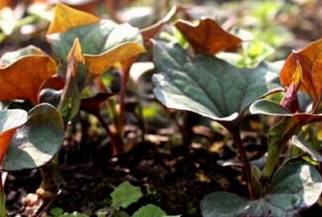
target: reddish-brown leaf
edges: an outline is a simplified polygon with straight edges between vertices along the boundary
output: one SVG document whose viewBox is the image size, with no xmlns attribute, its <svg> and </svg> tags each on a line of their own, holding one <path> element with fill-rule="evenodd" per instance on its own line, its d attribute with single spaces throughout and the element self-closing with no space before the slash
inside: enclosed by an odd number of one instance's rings
<svg viewBox="0 0 322 217">
<path fill-rule="evenodd" d="M 287 87 L 290 86 L 293 81 L 295 72 L 296 74 L 297 64 L 299 63 L 302 70 L 300 89 L 307 93 L 312 99 L 315 105 L 319 104 L 322 94 L 322 72 L 321 74 L 322 66 L 322 38 L 310 44 L 304 48 L 299 50 L 293 51 L 287 58 L 281 71 L 280 76 L 280 80 L 282 85 Z"/>
<path fill-rule="evenodd" d="M 184 20 L 179 20 L 174 24 L 180 31 L 184 36 L 197 53 L 205 53 L 211 55 L 213 55 L 221 51 L 229 50 L 234 49 L 240 46 L 241 39 L 227 32 L 221 28 L 219 24 L 218 24 L 213 20 L 209 18 L 205 18 L 207 19 L 200 20 L 198 24 L 196 25 L 193 24 Z"/>
</svg>

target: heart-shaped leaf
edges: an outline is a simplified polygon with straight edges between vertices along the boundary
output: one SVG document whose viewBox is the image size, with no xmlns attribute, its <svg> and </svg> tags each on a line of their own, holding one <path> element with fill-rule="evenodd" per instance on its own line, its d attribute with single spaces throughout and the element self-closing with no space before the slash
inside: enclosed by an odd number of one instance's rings
<svg viewBox="0 0 322 217">
<path fill-rule="evenodd" d="M 9 171 L 13 171 L 25 169 L 30 169 L 39 167 L 49 162 L 59 149 L 63 139 L 64 133 L 63 121 L 60 114 L 52 105 L 44 103 L 45 104 L 40 104 L 33 108 L 28 114 L 28 119 L 26 124 L 16 130 L 14 135 L 12 136 L 3 164 L 3 169 Z"/>
<path fill-rule="evenodd" d="M 318 200 L 322 190 L 322 180 L 318 171 L 313 167 L 303 160 L 291 160 L 275 173 L 272 179 L 271 186 L 271 192 L 262 198 L 251 201 L 233 194 L 225 192 L 215 192 L 208 195 L 201 201 L 201 211 L 203 217 L 235 217 L 244 216 L 261 217 L 265 216 L 284 217 L 292 217 L 300 210 L 311 206 Z"/>
<path fill-rule="evenodd" d="M 175 25 L 185 37 L 197 53 L 205 53 L 211 55 L 213 55 L 221 51 L 237 48 L 241 43 L 241 39 L 223 30 L 213 19 L 207 18 L 199 21 L 199 22 L 196 26 L 192 23 L 182 20 L 176 21 Z"/>
<path fill-rule="evenodd" d="M 236 119 L 240 113 L 244 111 L 250 104 L 268 91 L 276 86 L 277 78 L 277 74 L 268 70 L 264 63 L 255 68 L 249 69 L 245 69 L 237 68 L 217 58 L 206 55 L 197 55 L 191 58 L 179 45 L 170 43 L 155 42 L 153 52 L 156 69 L 158 73 L 153 76 L 153 81 L 155 85 L 154 94 L 163 105 L 170 108 L 191 111 L 212 119 L 220 121 L 232 121 Z"/>
<path fill-rule="evenodd" d="M 53 59 L 52 59 L 37 48 L 30 46 L 31 47 L 24 48 L 6 55 L 2 58 L 1 63 L 4 67 L 0 68 L 0 100 L 4 100 L 23 99 L 28 100 L 34 104 L 34 105 L 38 103 L 38 95 L 40 90 L 42 86 L 46 81 L 48 79 L 56 73 L 56 64 Z"/>
<path fill-rule="evenodd" d="M 47 37 L 57 58 L 65 65 L 67 62 L 66 57 L 73 44 L 74 38 L 79 38 L 85 61 L 88 65 L 89 72 L 96 74 L 100 74 L 107 70 L 110 66 L 130 59 L 145 51 L 141 41 L 143 41 L 139 30 L 127 24 L 123 24 L 119 25 L 109 20 L 103 20 L 91 19 L 88 13 L 86 17 L 83 12 L 81 17 L 74 16 L 77 10 L 57 4 L 55 12 L 55 18 L 60 16 L 62 12 L 64 15 L 65 13 L 63 21 L 68 23 L 72 23 L 72 25 L 66 25 L 61 28 L 54 28 L 54 32 L 50 27 Z M 61 26 L 61 18 L 53 19 L 51 26 Z"/>
<path fill-rule="evenodd" d="M 11 139 L 15 132 L 17 128 L 24 124 L 27 120 L 27 114 L 28 113 L 23 110 L 17 109 L 14 109 L 10 110 L 0 110 L 0 160 L 0 164 L 2 164 L 4 157 Z"/>
</svg>

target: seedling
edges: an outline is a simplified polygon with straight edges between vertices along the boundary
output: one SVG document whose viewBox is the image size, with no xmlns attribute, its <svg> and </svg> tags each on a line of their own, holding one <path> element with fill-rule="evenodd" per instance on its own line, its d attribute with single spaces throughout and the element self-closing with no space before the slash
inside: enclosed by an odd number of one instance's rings
<svg viewBox="0 0 322 217">
<path fill-rule="evenodd" d="M 215 192 L 205 197 L 201 203 L 201 210 L 203 217 L 259 216 L 290 216 L 302 209 L 313 205 L 318 199 L 322 191 L 322 181 L 319 172 L 306 161 L 299 159 L 284 159 L 284 163 L 277 169 L 280 155 L 291 137 L 305 124 L 321 120 L 321 116 L 315 113 L 319 107 L 321 91 L 319 74 L 317 70 L 319 66 L 319 41 L 313 43 L 299 52 L 295 52 L 288 57 L 280 74 L 280 82 L 287 88 L 284 98 L 280 104 L 263 99 L 258 100 L 279 87 L 278 73 L 270 70 L 269 63 L 262 62 L 256 68 L 237 68 L 218 58 L 213 55 L 228 48 L 236 47 L 242 41 L 223 30 L 212 20 L 206 19 L 200 21 L 197 26 L 180 20 L 176 25 L 193 48 L 194 54 L 192 55 L 177 44 L 155 41 L 153 51 L 157 73 L 153 78 L 155 95 L 162 104 L 169 108 L 194 112 L 211 119 L 217 121 L 229 131 L 238 149 L 240 159 L 243 164 L 243 173 L 248 186 L 250 200 L 225 192 Z M 269 151 L 267 161 L 262 172 L 250 164 L 241 139 L 239 126 L 243 115 L 250 105 L 252 113 L 287 117 L 282 120 L 271 130 L 268 143 Z M 311 96 L 313 103 L 312 112 L 300 112 L 297 99 L 297 92 L 300 88 Z M 212 31 L 217 33 L 209 36 Z"/>
</svg>

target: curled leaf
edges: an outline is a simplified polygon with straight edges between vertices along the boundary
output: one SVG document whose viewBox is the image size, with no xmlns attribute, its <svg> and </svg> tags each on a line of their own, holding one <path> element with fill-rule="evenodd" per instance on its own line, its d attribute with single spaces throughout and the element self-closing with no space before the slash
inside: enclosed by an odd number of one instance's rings
<svg viewBox="0 0 322 217">
<path fill-rule="evenodd" d="M 149 45 L 150 44 L 150 40 L 161 30 L 163 26 L 169 22 L 178 12 L 185 10 L 185 9 L 183 6 L 179 5 L 174 5 L 164 17 L 156 23 L 143 29 L 140 31 L 142 35 L 145 46 Z"/>
<path fill-rule="evenodd" d="M 0 100 L 4 100 L 23 99 L 28 100 L 34 104 L 38 104 L 38 95 L 40 90 L 42 86 L 46 81 L 48 79 L 56 73 L 56 65 L 55 61 L 48 56 L 36 50 L 36 54 L 32 53 L 24 56 L 16 53 L 6 57 L 2 62 L 11 64 L 6 64 L 4 67 L 0 68 Z M 10 57 L 19 58 L 14 60 Z M 26 54 L 26 51 L 22 52 Z"/>
<path fill-rule="evenodd" d="M 303 112 L 299 112 L 291 113 L 293 112 L 287 110 L 282 106 L 276 102 L 269 100 L 265 99 L 261 99 L 256 101 L 250 106 L 250 109 L 249 109 L 252 114 L 259 114 L 275 116 L 284 117 L 289 117 L 298 122 L 304 125 L 308 123 L 322 121 L 322 113 L 318 114 L 307 113 Z"/>
<path fill-rule="evenodd" d="M 316 41 L 309 44 L 309 45 L 302 49 L 294 51 L 288 56 L 281 71 L 280 76 L 280 80 L 282 85 L 288 87 L 293 82 L 294 76 L 297 72 L 298 64 L 300 64 L 302 71 L 300 89 L 307 93 L 312 99 L 316 105 L 320 100 L 322 95 L 322 76 L 321 72 L 322 68 L 322 39 Z"/>
<path fill-rule="evenodd" d="M 142 37 L 139 30 L 127 24 L 123 24 L 119 25 L 109 20 L 99 20 L 87 18 L 85 16 L 85 22 L 80 22 L 75 14 L 77 10 L 62 5 L 57 7 L 57 17 L 61 12 L 58 8 L 64 8 L 63 13 L 68 15 L 63 18 L 64 22 L 71 23 L 74 25 L 65 25 L 63 28 L 53 31 L 49 28 L 47 37 L 52 46 L 55 55 L 63 65 L 67 64 L 67 60 L 66 57 L 72 46 L 73 41 L 78 38 L 83 52 L 85 64 L 91 74 L 98 75 L 106 71 L 110 67 L 120 63 L 122 64 L 142 53 L 146 51 L 145 50 L 142 44 Z M 52 23 L 55 27 L 55 19 Z M 92 21 L 87 23 L 86 21 Z"/>
<path fill-rule="evenodd" d="M 54 17 L 48 29 L 47 34 L 51 34 L 55 33 L 64 32 L 71 28 L 94 23 L 99 22 L 99 18 L 95 16 L 85 12 L 78 10 L 72 8 L 60 3 L 58 3 L 55 8 Z"/>
<path fill-rule="evenodd" d="M 25 169 L 30 169 L 39 167 L 49 162 L 59 149 L 62 142 L 63 141 L 64 131 L 63 121 L 61 116 L 57 110 L 52 105 L 44 103 L 45 104 L 40 104 L 33 108 L 28 114 L 28 119 L 26 123 L 16 130 L 10 142 L 7 153 L 6 153 L 2 169 L 9 171 L 13 171 Z"/>
<path fill-rule="evenodd" d="M 14 51 L 7 52 L 1 57 L 0 62 L 1 67 L 5 67 L 13 63 L 19 59 L 20 58 L 29 55 L 46 55 L 46 53 L 44 52 L 39 48 L 32 45 L 30 45 L 25 47 L 24 47 Z"/>
<path fill-rule="evenodd" d="M 66 122 L 70 120 L 79 112 L 80 104 L 80 92 L 79 90 L 77 80 L 78 82 L 78 67 L 80 67 L 83 63 L 83 59 L 82 52 L 78 38 L 76 38 L 70 51 L 67 58 L 68 62 L 66 76 L 66 82 L 61 94 L 61 100 L 58 106 L 58 108 L 63 115 L 64 119 Z"/>
<path fill-rule="evenodd" d="M 96 55 L 84 54 L 85 64 L 89 72 L 94 75 L 99 75 L 106 71 L 109 68 L 113 66 L 118 63 L 121 63 L 130 59 L 137 56 L 142 53 L 146 51 L 143 45 L 139 43 L 135 42 L 126 42 L 115 47 L 103 53 L 98 55 Z"/>
<path fill-rule="evenodd" d="M 24 124 L 27 120 L 27 114 L 28 113 L 23 110 L 17 109 L 14 109 L 10 110 L 0 110 L 0 164 L 2 164 L 5 154 L 6 153 L 11 139 L 15 132 L 17 128 Z"/>
<path fill-rule="evenodd" d="M 238 48 L 242 40 L 237 37 L 229 33 L 224 30 L 213 20 L 208 18 L 198 21 L 200 22 L 196 25 L 193 24 L 184 20 L 180 20 L 175 23 L 175 25 L 185 37 L 190 44 L 194 49 L 197 53 L 203 53 L 213 55 L 221 51 L 233 49 Z"/>
<path fill-rule="evenodd" d="M 322 157 L 320 153 L 312 147 L 313 146 L 306 141 L 300 136 L 296 135 L 292 137 L 291 142 L 293 145 L 300 149 L 305 153 L 309 155 L 313 160 L 318 162 L 322 162 Z"/>
</svg>

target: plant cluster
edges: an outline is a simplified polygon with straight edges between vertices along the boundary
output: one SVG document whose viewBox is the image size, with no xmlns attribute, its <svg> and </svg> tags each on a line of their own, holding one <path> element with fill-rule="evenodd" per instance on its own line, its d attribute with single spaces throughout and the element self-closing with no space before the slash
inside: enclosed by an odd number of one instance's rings
<svg viewBox="0 0 322 217">
<path fill-rule="evenodd" d="M 281 67 L 263 60 L 254 67 L 244 67 L 225 60 L 223 52 L 237 52 L 244 42 L 241 38 L 226 31 L 210 17 L 194 22 L 178 19 L 172 24 L 173 17 L 185 11 L 183 6 L 174 6 L 164 18 L 152 26 L 143 29 L 139 29 L 128 24 L 119 24 L 61 4 L 57 4 L 45 37 L 51 47 L 51 56 L 35 46 L 28 46 L 12 52 L 5 53 L 0 60 L 0 99 L 4 106 L 0 113 L 0 159 L 2 171 L 14 171 L 26 169 L 40 168 L 44 180 L 37 191 L 38 199 L 46 200 L 55 194 L 62 182 L 59 172 L 57 154 L 64 138 L 64 133 L 81 111 L 94 115 L 106 131 L 111 141 L 111 154 L 118 155 L 125 153 L 129 148 L 130 141 L 125 138 L 126 108 L 125 98 L 131 66 L 141 59 L 152 59 L 155 72 L 152 78 L 154 95 L 161 104 L 170 109 L 192 112 L 219 123 L 229 132 L 234 143 L 242 166 L 242 175 L 249 194 L 247 198 L 226 192 L 215 192 L 205 196 L 200 205 L 202 217 L 265 216 L 282 217 L 293 216 L 301 210 L 311 206 L 317 202 L 322 192 L 321 163 L 322 159 L 318 152 L 310 143 L 313 138 L 303 129 L 313 123 L 322 121 L 321 105 L 322 89 L 322 40 L 318 40 L 299 50 L 291 52 Z M 256 165 L 249 160 L 241 136 L 240 126 L 245 115 L 253 114 L 273 117 L 274 124 L 267 133 L 267 155 L 263 164 Z M 142 192 L 125 181 L 111 194 L 112 202 L 108 209 L 98 211 L 96 216 L 129 216 L 125 209 L 142 197 Z M 135 212 L 132 217 L 159 217 L 166 216 L 165 212 L 151 203 Z M 104 82 L 104 76 L 113 70 L 118 70 L 120 77 L 120 92 L 113 92 Z M 6 216 L 4 186 L 0 185 L 0 216 Z M 164 26 L 172 26 L 177 36 L 167 37 L 157 36 Z M 84 214 L 69 214 L 57 209 L 50 212 L 51 216 L 87 216 Z"/>
</svg>

